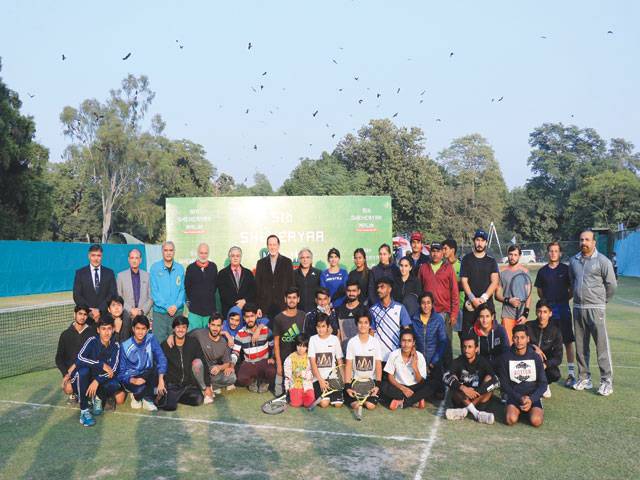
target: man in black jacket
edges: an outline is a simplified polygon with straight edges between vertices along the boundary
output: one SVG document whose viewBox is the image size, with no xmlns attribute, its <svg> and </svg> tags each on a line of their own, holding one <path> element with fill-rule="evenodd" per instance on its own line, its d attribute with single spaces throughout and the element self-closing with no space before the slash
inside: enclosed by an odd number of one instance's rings
<svg viewBox="0 0 640 480">
<path fill-rule="evenodd" d="M 198 259 L 187 267 L 185 275 L 184 284 L 189 313 L 188 317 L 189 321 L 189 330 L 207 327 L 209 319 L 212 313 L 216 311 L 215 295 L 218 272 L 217 266 L 214 262 L 209 260 L 209 246 L 205 243 L 201 243 L 198 247 L 197 253 Z"/>
<path fill-rule="evenodd" d="M 285 294 L 288 288 L 294 285 L 294 274 L 292 261 L 288 257 L 284 256 L 279 253 L 280 245 L 280 239 L 275 235 L 269 235 L 267 238 L 267 246 L 269 254 L 257 262 L 256 268 L 257 302 L 263 316 L 267 316 L 271 323 L 276 315 L 285 309 L 286 306 L 284 302 Z"/>
<path fill-rule="evenodd" d="M 173 333 L 173 346 L 169 346 L 166 339 L 161 345 L 167 360 L 167 373 L 165 374 L 166 394 L 156 401 L 158 408 L 168 411 L 176 410 L 178 403 L 193 406 L 200 406 L 204 400 L 203 394 L 192 372 L 192 362 L 197 359 L 206 364 L 203 352 L 197 339 L 186 335 L 188 328 L 189 320 L 183 316 L 178 316 L 172 321 Z M 210 386 L 209 375 L 204 378 L 206 387 Z"/>
<path fill-rule="evenodd" d="M 221 302 L 221 314 L 225 319 L 231 307 L 236 306 L 242 309 L 246 303 L 256 303 L 256 283 L 252 272 L 241 265 L 242 253 L 240 247 L 235 246 L 230 249 L 228 254 L 229 265 L 218 272 L 217 286 Z"/>
<path fill-rule="evenodd" d="M 87 340 L 96 335 L 96 329 L 92 326 L 87 325 L 87 321 L 89 313 L 89 308 L 85 305 L 76 305 L 74 309 L 74 322 L 60 335 L 55 360 L 56 365 L 63 377 L 61 386 L 65 394 L 69 396 L 69 401 L 76 401 L 76 396 L 74 392 L 74 384 L 77 378 L 76 362 L 78 353 Z"/>
<path fill-rule="evenodd" d="M 299 267 L 295 271 L 294 275 L 295 279 L 295 286 L 299 289 L 300 297 L 299 309 L 307 313 L 316 308 L 315 299 L 315 294 L 320 285 L 320 270 L 312 266 L 313 262 L 313 255 L 310 249 L 304 247 L 298 254 Z"/>
<path fill-rule="evenodd" d="M 553 383 L 559 380 L 561 376 L 559 367 L 562 362 L 563 356 L 563 338 L 561 332 L 556 324 L 551 321 L 553 310 L 551 304 L 545 299 L 540 299 L 536 305 L 536 319 L 527 323 L 527 327 L 531 346 L 542 359 L 548 384 Z M 552 395 L 548 385 L 543 397 L 549 399 Z"/>
<path fill-rule="evenodd" d="M 76 270 L 75 274 L 73 290 L 73 298 L 76 305 L 87 305 L 90 309 L 88 323 L 92 324 L 100 319 L 100 312 L 107 310 L 107 300 L 118 294 L 115 276 L 112 270 L 101 265 L 103 254 L 103 250 L 100 244 L 94 244 L 90 246 L 88 255 L 89 261 L 89 265 Z"/>
</svg>

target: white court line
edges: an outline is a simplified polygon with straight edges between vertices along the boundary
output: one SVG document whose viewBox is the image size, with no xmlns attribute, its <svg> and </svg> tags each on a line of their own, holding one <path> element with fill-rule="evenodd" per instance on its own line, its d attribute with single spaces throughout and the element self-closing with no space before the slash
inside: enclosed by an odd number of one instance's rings
<svg viewBox="0 0 640 480">
<path fill-rule="evenodd" d="M 640 302 L 629 299 L 624 298 L 620 297 L 614 297 L 614 299 L 616 298 L 621 301 L 625 302 L 638 306 L 640 306 Z"/>
<path fill-rule="evenodd" d="M 269 430 L 300 433 L 318 435 L 328 435 L 346 437 L 364 438 L 388 440 L 393 440 L 401 442 L 409 441 L 421 443 L 427 443 L 427 449 L 430 449 L 430 444 L 431 438 L 428 439 L 404 436 L 390 436 L 371 434 L 317 430 L 270 425 L 258 424 L 246 424 L 222 421 L 193 418 L 179 417 L 171 417 L 160 414 L 156 415 L 121 412 L 116 411 L 111 413 L 118 415 L 159 420 L 167 420 L 181 422 L 223 426 L 232 428 L 245 429 Z M 67 407 L 58 405 L 6 400 L 0 400 L 0 403 L 16 405 L 29 406 L 39 408 L 51 408 L 67 410 L 77 410 L 77 408 Z"/>
<path fill-rule="evenodd" d="M 614 368 L 633 369 L 640 369 L 640 366 L 631 366 L 619 365 L 615 365 Z"/>
<path fill-rule="evenodd" d="M 427 443 L 421 455 L 419 462 L 419 466 L 414 477 L 414 480 L 421 480 L 433 447 L 436 440 L 446 400 L 446 392 L 445 397 L 441 402 L 436 413 L 436 417 L 430 431 Z"/>
</svg>

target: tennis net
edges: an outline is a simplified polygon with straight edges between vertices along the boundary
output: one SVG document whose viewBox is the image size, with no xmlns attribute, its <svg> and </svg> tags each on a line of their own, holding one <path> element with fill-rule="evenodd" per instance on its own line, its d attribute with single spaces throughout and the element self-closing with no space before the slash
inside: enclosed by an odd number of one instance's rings
<svg viewBox="0 0 640 480">
<path fill-rule="evenodd" d="M 33 306 L 17 307 L 0 309 L 0 378 L 3 378 L 55 367 L 55 356 L 59 337 L 62 331 L 72 323 L 74 316 L 74 301 L 63 301 Z"/>
</svg>

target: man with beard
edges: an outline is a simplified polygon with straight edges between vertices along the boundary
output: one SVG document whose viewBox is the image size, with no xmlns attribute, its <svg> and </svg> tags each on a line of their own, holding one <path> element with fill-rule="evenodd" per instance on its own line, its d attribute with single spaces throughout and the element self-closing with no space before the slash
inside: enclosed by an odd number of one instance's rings
<svg viewBox="0 0 640 480">
<path fill-rule="evenodd" d="M 300 297 L 298 288 L 292 286 L 286 292 L 285 299 L 286 309 L 277 315 L 274 320 L 274 354 L 276 365 L 276 375 L 275 379 L 274 392 L 276 396 L 282 395 L 284 388 L 284 383 L 283 364 L 285 359 L 296 350 L 295 343 L 295 339 L 302 331 L 305 319 L 305 312 L 298 309 Z"/>
<path fill-rule="evenodd" d="M 488 236 L 484 230 L 480 229 L 475 232 L 473 240 L 474 248 L 472 252 L 464 256 L 461 263 L 460 279 L 465 295 L 465 306 L 463 315 L 462 332 L 469 331 L 475 320 L 477 308 L 486 303 L 494 310 L 493 295 L 499 284 L 499 270 L 496 260 L 486 253 Z"/>
<path fill-rule="evenodd" d="M 184 281 L 184 285 L 188 308 L 189 331 L 206 327 L 210 316 L 216 309 L 215 295 L 217 286 L 218 269 L 216 263 L 209 260 L 209 247 L 206 243 L 202 243 L 198 246 L 197 253 L 198 257 L 196 261 L 187 266 Z"/>
<path fill-rule="evenodd" d="M 420 269 L 421 265 L 430 263 L 429 255 L 423 253 L 423 235 L 419 232 L 413 232 L 410 237 L 411 252 L 408 253 L 404 258 L 408 259 L 411 265 L 412 269 L 411 271 L 412 275 L 417 277 Z"/>
<path fill-rule="evenodd" d="M 361 289 L 358 281 L 354 279 L 347 281 L 345 303 L 336 309 L 336 315 L 338 319 L 340 338 L 343 351 L 346 355 L 347 344 L 351 338 L 358 335 L 357 321 L 363 315 L 369 314 L 367 307 L 360 302 Z"/>
<path fill-rule="evenodd" d="M 519 245 L 511 245 L 508 249 L 508 265 L 500 271 L 500 283 L 496 292 L 496 299 L 503 303 L 501 315 L 501 323 L 507 333 L 510 345 L 512 342 L 512 333 L 513 327 L 517 324 L 522 324 L 526 323 L 530 307 L 531 297 L 527 298 L 524 308 L 520 309 L 522 303 L 520 299 L 515 297 L 508 297 L 510 284 L 515 276 L 521 273 L 529 274 L 528 269 L 519 263 L 521 252 Z M 516 318 L 518 311 L 522 313 Z"/>
<path fill-rule="evenodd" d="M 581 252 L 572 257 L 569 264 L 573 288 L 574 310 L 574 322 L 576 342 L 576 351 L 578 367 L 578 381 L 572 386 L 576 390 L 593 389 L 589 366 L 590 346 L 590 337 L 593 336 L 596 345 L 597 359 L 601 377 L 601 381 L 598 393 L 603 396 L 607 396 L 613 393 L 613 375 L 609 341 L 605 322 L 606 304 L 614 295 L 617 283 L 613 267 L 609 259 L 597 250 L 593 231 L 587 230 L 580 233 L 580 242 Z"/>
<path fill-rule="evenodd" d="M 562 338 L 561 333 L 556 324 L 551 322 L 552 312 L 552 308 L 549 302 L 544 299 L 540 299 L 536 305 L 536 319 L 527 323 L 528 332 L 530 339 L 531 346 L 541 358 L 543 362 L 548 384 L 558 381 L 561 377 L 559 367 L 562 362 Z M 551 391 L 549 385 L 543 396 L 545 398 L 551 398 Z"/>
</svg>

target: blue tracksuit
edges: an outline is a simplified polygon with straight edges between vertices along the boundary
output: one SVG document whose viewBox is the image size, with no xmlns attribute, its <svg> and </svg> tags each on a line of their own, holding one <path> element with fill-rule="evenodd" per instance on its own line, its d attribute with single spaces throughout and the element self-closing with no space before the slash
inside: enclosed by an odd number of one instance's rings
<svg viewBox="0 0 640 480">
<path fill-rule="evenodd" d="M 81 409 L 88 409 L 88 399 L 86 395 L 86 391 L 90 383 L 95 380 L 100 384 L 96 394 L 103 400 L 121 389 L 120 381 L 118 381 L 117 374 L 119 367 L 120 344 L 112 337 L 108 345 L 104 346 L 97 335 L 88 339 L 80 350 L 78 354 L 76 362 L 77 372 L 75 379 L 75 384 L 80 404 Z M 112 368 L 114 374 L 113 378 L 109 378 L 104 369 L 105 364 Z"/>
<path fill-rule="evenodd" d="M 185 293 L 184 284 L 185 270 L 182 265 L 174 261 L 170 270 L 164 265 L 164 261 L 160 260 L 152 265 L 149 272 L 151 287 L 151 295 L 153 299 L 153 310 L 162 313 L 166 314 L 169 307 L 175 305 L 180 311 L 183 307 L 185 302 Z"/>
<path fill-rule="evenodd" d="M 436 365 L 440 363 L 448 343 L 448 338 L 446 334 L 445 323 L 444 319 L 442 315 L 434 311 L 426 325 L 423 324 L 420 318 L 420 313 L 417 313 L 412 319 L 412 324 L 413 330 L 416 336 L 416 350 L 423 354 L 426 360 L 428 366 L 430 364 Z"/>
<path fill-rule="evenodd" d="M 337 273 L 330 273 L 328 269 L 323 271 L 320 276 L 320 286 L 329 289 L 331 300 L 334 308 L 336 308 L 343 304 L 345 299 L 345 291 L 348 278 L 348 272 L 341 267 Z"/>
<path fill-rule="evenodd" d="M 125 388 L 134 395 L 137 401 L 142 398 L 149 399 L 153 399 L 153 390 L 157 385 L 158 375 L 167 373 L 167 361 L 163 351 L 160 345 L 152 333 L 147 333 L 141 343 L 137 343 L 133 336 L 128 339 L 121 345 L 120 352 L 120 365 L 118 371 L 118 378 Z M 142 385 L 134 385 L 130 383 L 131 377 L 144 378 L 147 382 Z"/>
</svg>

